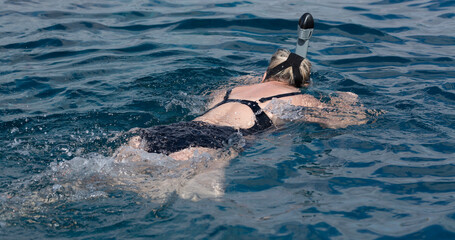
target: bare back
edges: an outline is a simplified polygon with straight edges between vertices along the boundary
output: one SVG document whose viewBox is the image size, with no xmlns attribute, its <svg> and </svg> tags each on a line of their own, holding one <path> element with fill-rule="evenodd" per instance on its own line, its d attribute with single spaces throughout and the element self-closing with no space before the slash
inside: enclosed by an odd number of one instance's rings
<svg viewBox="0 0 455 240">
<path fill-rule="evenodd" d="M 203 115 L 195 119 L 195 121 L 201 121 L 216 125 L 229 126 L 236 128 L 248 129 L 255 124 L 256 116 L 249 107 L 244 104 L 236 102 L 228 102 L 215 108 Z M 299 89 L 280 82 L 273 81 L 271 82 L 262 83 L 251 85 L 237 87 L 233 89 L 229 96 L 229 99 L 240 99 L 253 101 L 257 102 L 262 109 L 264 109 L 270 101 L 262 102 L 257 101 L 262 98 L 283 94 L 301 91 Z M 321 103 L 316 99 L 309 95 L 300 94 L 281 98 L 280 99 L 294 105 L 299 106 L 317 107 Z M 216 96 L 210 107 L 214 106 L 222 101 L 225 93 Z M 272 121 L 276 125 L 278 120 L 271 113 L 264 110 L 267 115 Z"/>
</svg>

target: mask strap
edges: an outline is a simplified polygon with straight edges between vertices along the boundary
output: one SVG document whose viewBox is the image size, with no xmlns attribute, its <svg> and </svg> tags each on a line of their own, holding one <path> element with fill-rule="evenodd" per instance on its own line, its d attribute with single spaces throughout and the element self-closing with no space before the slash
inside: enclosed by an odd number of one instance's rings
<svg viewBox="0 0 455 240">
<path fill-rule="evenodd" d="M 294 53 L 290 53 L 290 54 L 286 60 L 282 63 L 273 68 L 268 71 L 267 72 L 265 79 L 267 79 L 275 75 L 285 69 L 292 66 L 292 70 L 295 83 L 295 86 L 301 86 L 303 79 L 302 75 L 300 74 L 300 70 L 299 70 L 301 62 L 305 59 L 304 58 Z"/>
</svg>

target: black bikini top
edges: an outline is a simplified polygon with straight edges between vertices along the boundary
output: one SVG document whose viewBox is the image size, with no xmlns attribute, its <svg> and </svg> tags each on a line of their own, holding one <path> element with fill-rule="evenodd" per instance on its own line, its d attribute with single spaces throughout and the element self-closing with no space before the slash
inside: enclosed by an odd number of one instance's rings
<svg viewBox="0 0 455 240">
<path fill-rule="evenodd" d="M 251 128 L 245 129 L 241 129 L 242 134 L 248 135 L 256 132 L 261 131 L 273 126 L 273 122 L 262 109 L 256 101 L 247 100 L 239 99 L 229 99 L 229 96 L 233 89 L 229 89 L 226 93 L 223 100 L 208 110 L 206 113 L 226 103 L 235 102 L 243 104 L 249 107 L 255 115 L 256 119 L 255 124 Z M 265 97 L 258 100 L 261 104 L 274 98 L 280 98 L 303 94 L 300 92 L 292 92 L 290 93 L 280 94 L 268 97 Z"/>
</svg>

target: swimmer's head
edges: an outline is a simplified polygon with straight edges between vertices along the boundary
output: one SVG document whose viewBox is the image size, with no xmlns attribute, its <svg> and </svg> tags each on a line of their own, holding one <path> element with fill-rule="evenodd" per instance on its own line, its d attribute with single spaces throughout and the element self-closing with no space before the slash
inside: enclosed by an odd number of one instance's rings
<svg viewBox="0 0 455 240">
<path fill-rule="evenodd" d="M 310 83 L 310 76 L 311 64 L 308 60 L 301 57 L 293 53 L 286 49 L 280 49 L 275 52 L 271 58 L 270 63 L 265 76 L 263 82 L 274 81 L 285 82 L 292 86 L 299 87 L 308 87 Z M 299 69 L 298 73 L 293 71 Z"/>
</svg>

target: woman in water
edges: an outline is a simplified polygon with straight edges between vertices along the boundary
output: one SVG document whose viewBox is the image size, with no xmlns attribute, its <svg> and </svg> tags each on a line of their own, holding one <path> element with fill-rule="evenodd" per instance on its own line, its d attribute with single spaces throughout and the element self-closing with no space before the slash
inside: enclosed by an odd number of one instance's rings
<svg viewBox="0 0 455 240">
<path fill-rule="evenodd" d="M 215 96 L 209 109 L 201 116 L 189 122 L 180 122 L 168 125 L 162 125 L 136 130 L 139 134 L 129 140 L 129 146 L 137 149 L 141 149 L 151 153 L 159 153 L 167 155 L 177 160 L 189 160 L 196 152 L 201 153 L 206 152 L 213 153 L 228 146 L 229 141 L 239 135 L 244 136 L 254 134 L 278 125 L 282 121 L 267 109 L 267 105 L 274 99 L 282 100 L 292 105 L 315 109 L 322 109 L 334 107 L 321 102 L 311 95 L 301 93 L 300 88 L 309 86 L 311 65 L 309 61 L 285 49 L 281 49 L 272 55 L 269 66 L 260 83 L 244 86 L 235 87 Z M 347 123 L 335 118 L 330 119 L 330 111 L 320 114 L 316 114 L 304 117 L 306 122 L 316 122 L 329 127 L 336 127 L 364 123 L 364 121 L 358 121 L 354 123 Z M 344 93 L 349 97 L 356 100 L 356 95 L 352 93 Z"/>
</svg>

